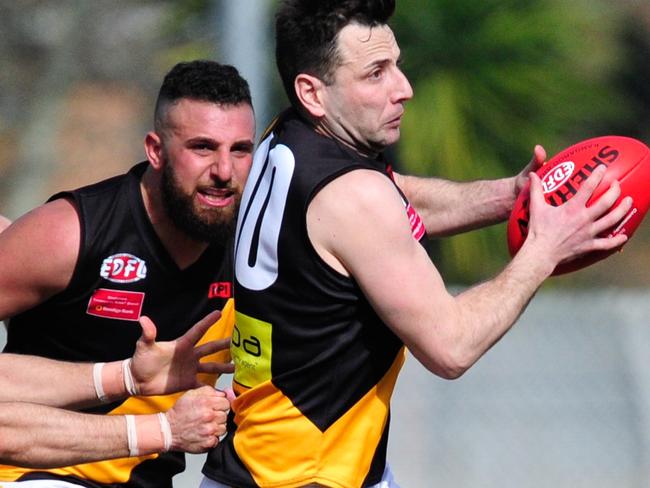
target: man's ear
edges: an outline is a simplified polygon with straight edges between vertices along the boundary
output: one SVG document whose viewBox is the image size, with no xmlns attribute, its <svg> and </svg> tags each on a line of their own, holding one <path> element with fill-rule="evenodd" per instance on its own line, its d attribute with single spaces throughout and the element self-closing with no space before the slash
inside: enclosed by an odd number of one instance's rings
<svg viewBox="0 0 650 488">
<path fill-rule="evenodd" d="M 324 116 L 325 112 L 323 106 L 323 89 L 324 85 L 322 81 L 316 77 L 303 73 L 296 75 L 294 83 L 294 87 L 298 99 L 306 111 L 315 118 L 320 118 Z"/>
<path fill-rule="evenodd" d="M 164 162 L 162 141 L 160 137 L 156 132 L 150 131 L 145 135 L 144 145 L 145 153 L 148 160 L 154 169 L 159 170 L 162 168 Z"/>
</svg>

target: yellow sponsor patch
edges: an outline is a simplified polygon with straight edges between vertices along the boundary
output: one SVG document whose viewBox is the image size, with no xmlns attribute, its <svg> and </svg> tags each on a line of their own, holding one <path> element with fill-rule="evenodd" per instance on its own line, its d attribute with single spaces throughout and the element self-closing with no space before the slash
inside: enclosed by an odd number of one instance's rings
<svg viewBox="0 0 650 488">
<path fill-rule="evenodd" d="M 271 379 L 272 339 L 272 324 L 246 315 L 236 311 L 235 325 L 231 341 L 231 353 L 235 366 L 234 381 L 249 388 Z"/>
</svg>

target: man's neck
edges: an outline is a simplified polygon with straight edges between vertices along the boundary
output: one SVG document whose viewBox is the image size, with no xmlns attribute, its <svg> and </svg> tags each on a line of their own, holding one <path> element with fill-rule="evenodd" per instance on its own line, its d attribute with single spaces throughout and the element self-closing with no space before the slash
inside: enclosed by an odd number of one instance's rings
<svg viewBox="0 0 650 488">
<path fill-rule="evenodd" d="M 346 132 L 339 134 L 320 121 L 311 120 L 310 122 L 316 132 L 321 135 L 330 138 L 351 149 L 362 156 L 371 159 L 375 159 L 378 157 L 379 153 L 363 145 L 356 142 L 350 133 Z"/>
</svg>

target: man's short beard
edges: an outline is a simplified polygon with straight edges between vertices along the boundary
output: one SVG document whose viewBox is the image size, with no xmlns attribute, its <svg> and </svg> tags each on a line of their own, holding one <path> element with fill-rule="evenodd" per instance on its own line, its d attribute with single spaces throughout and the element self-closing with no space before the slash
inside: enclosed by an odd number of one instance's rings
<svg viewBox="0 0 650 488">
<path fill-rule="evenodd" d="M 235 200 L 232 208 L 215 208 L 201 212 L 196 210 L 192 196 L 185 194 L 178 183 L 176 175 L 171 165 L 165 162 L 162 174 L 162 199 L 164 207 L 170 219 L 174 225 L 192 239 L 208 243 L 221 244 L 225 243 L 233 236 L 235 228 L 237 212 L 241 196 L 238 192 L 234 194 Z"/>
</svg>

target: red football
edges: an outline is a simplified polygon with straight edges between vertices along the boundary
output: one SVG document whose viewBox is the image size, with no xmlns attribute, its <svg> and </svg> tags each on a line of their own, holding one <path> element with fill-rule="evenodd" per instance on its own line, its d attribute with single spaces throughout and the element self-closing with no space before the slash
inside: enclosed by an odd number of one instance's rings
<svg viewBox="0 0 650 488">
<path fill-rule="evenodd" d="M 642 142 L 633 138 L 618 136 L 604 136 L 586 140 L 569 147 L 555 156 L 537 171 L 543 186 L 546 202 L 555 206 L 562 205 L 573 196 L 584 181 L 598 165 L 605 165 L 607 170 L 603 179 L 587 203 L 589 205 L 603 194 L 615 179 L 620 182 L 622 193 L 615 206 L 626 196 L 631 196 L 634 202 L 633 207 L 620 223 L 604 232 L 601 236 L 616 235 L 624 233 L 631 237 L 640 224 L 650 206 L 650 149 Z M 520 248 L 527 236 L 529 215 L 528 211 L 529 197 L 529 189 L 525 188 L 520 194 L 515 202 L 508 224 L 507 233 L 509 251 L 513 257 Z M 572 261 L 558 265 L 554 271 L 554 275 L 570 272 L 583 268 L 605 258 L 618 249 L 607 251 L 594 251 Z"/>
</svg>

